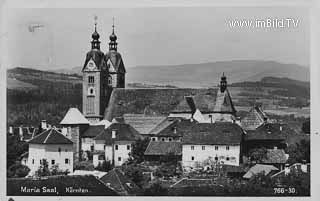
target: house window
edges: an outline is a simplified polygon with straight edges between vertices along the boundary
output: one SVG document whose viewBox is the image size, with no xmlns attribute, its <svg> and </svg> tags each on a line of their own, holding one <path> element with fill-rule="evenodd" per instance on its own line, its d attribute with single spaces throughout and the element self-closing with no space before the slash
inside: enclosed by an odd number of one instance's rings
<svg viewBox="0 0 320 201">
<path fill-rule="evenodd" d="M 194 161 L 194 156 L 193 157 L 192 155 L 191 160 Z"/>
<path fill-rule="evenodd" d="M 218 161 L 218 157 L 216 155 L 215 160 L 216 161 Z"/>
<path fill-rule="evenodd" d="M 118 157 L 118 161 L 121 161 L 121 157 Z"/>
<path fill-rule="evenodd" d="M 226 160 L 229 161 L 231 159 L 228 157 L 226 157 Z"/>
<path fill-rule="evenodd" d="M 191 146 L 191 150 L 194 150 L 194 146 Z"/>
<path fill-rule="evenodd" d="M 55 160 L 52 160 L 51 163 L 53 166 L 55 164 Z"/>
<path fill-rule="evenodd" d="M 165 141 L 165 138 L 161 138 L 161 141 Z"/>
<path fill-rule="evenodd" d="M 156 141 L 156 138 L 152 138 L 152 141 Z"/>
<path fill-rule="evenodd" d="M 218 150 L 218 146 L 215 146 L 215 150 Z"/>
<path fill-rule="evenodd" d="M 65 164 L 69 164 L 69 159 L 66 158 L 65 160 Z"/>
<path fill-rule="evenodd" d="M 118 145 L 115 145 L 115 150 L 118 150 Z"/>
<path fill-rule="evenodd" d="M 94 76 L 89 76 L 88 78 L 88 82 L 92 84 L 94 83 Z"/>
<path fill-rule="evenodd" d="M 61 152 L 61 148 L 59 146 L 58 151 L 59 152 Z"/>
<path fill-rule="evenodd" d="M 34 164 L 34 159 L 32 159 L 32 164 Z"/>
<path fill-rule="evenodd" d="M 92 151 L 94 151 L 94 146 L 92 144 L 90 147 L 91 152 Z"/>
<path fill-rule="evenodd" d="M 205 150 L 205 146 L 202 146 L 202 150 Z"/>
<path fill-rule="evenodd" d="M 226 150 L 229 150 L 231 148 L 228 146 L 226 146 Z"/>
<path fill-rule="evenodd" d="M 172 140 L 172 138 L 169 138 L 169 142 L 173 141 Z"/>
<path fill-rule="evenodd" d="M 105 150 L 106 149 L 106 145 L 105 144 L 103 149 Z"/>
<path fill-rule="evenodd" d="M 127 145 L 127 150 L 130 150 L 130 145 Z"/>
<path fill-rule="evenodd" d="M 40 160 L 40 164 L 42 164 L 42 160 Z"/>
</svg>

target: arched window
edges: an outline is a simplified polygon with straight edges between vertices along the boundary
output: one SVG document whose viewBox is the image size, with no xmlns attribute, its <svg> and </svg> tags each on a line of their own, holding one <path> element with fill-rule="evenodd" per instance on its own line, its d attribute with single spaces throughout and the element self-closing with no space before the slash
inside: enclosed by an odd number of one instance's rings
<svg viewBox="0 0 320 201">
<path fill-rule="evenodd" d="M 108 85 L 111 86 L 112 84 L 112 77 L 110 76 L 108 76 L 107 80 L 108 78 Z"/>
</svg>

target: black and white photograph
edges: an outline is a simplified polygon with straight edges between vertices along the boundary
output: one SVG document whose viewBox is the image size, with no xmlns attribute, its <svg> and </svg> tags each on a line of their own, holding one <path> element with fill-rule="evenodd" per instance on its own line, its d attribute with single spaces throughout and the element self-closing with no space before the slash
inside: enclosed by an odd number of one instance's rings
<svg viewBox="0 0 320 201">
<path fill-rule="evenodd" d="M 311 137 L 313 133 L 311 126 L 311 38 L 311 6 L 258 5 L 254 6 L 217 5 L 213 6 L 184 6 L 178 3 L 171 6 L 130 6 L 99 7 L 94 5 L 86 7 L 18 7 L 7 10 L 1 32 L 1 39 L 6 50 L 5 65 L 1 66 L 4 73 L 5 115 L 2 145 L 6 151 L 1 153 L 5 166 L 4 175 L 6 200 L 22 200 L 32 196 L 57 196 L 61 199 L 74 196 L 106 196 L 223 197 L 311 197 L 311 170 L 311 151 Z"/>
</svg>

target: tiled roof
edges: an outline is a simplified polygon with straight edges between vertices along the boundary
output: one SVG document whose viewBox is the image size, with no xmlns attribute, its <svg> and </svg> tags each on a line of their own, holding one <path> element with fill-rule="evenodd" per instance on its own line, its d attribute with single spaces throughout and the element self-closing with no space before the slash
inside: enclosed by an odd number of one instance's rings
<svg viewBox="0 0 320 201">
<path fill-rule="evenodd" d="M 281 163 L 279 164 L 283 163 L 282 164 L 286 163 L 287 159 L 285 152 L 283 149 L 267 149 L 267 153 L 266 157 L 262 162 L 262 163 L 267 164 L 274 164 Z"/>
<path fill-rule="evenodd" d="M 119 123 L 113 123 L 113 124 L 108 127 L 108 128 L 103 130 L 99 135 L 94 138 L 96 140 L 105 140 L 105 143 L 108 144 L 112 144 L 112 141 L 134 141 L 137 139 L 141 138 L 141 137 L 138 131 L 137 131 L 131 126 L 127 124 Z M 112 131 L 115 130 L 116 132 L 116 138 L 114 139 L 112 139 Z"/>
<path fill-rule="evenodd" d="M 232 99 L 228 90 L 227 88 L 224 92 L 218 91 L 216 99 L 214 108 L 214 112 L 223 113 L 228 113 L 235 114 L 236 112 L 235 108 L 233 104 Z"/>
<path fill-rule="evenodd" d="M 249 112 L 241 121 L 241 126 L 246 130 L 253 130 L 255 129 L 264 123 L 267 118 L 266 114 L 264 113 L 260 107 L 256 106 L 249 111 Z"/>
<path fill-rule="evenodd" d="M 249 170 L 243 177 L 248 179 L 257 174 L 264 172 L 264 175 L 268 175 L 271 171 L 276 171 L 279 169 L 277 168 L 272 165 L 265 165 L 261 164 L 257 164 L 255 165 L 249 169 Z"/>
<path fill-rule="evenodd" d="M 45 131 L 35 137 L 31 140 L 28 142 L 31 144 L 73 144 L 73 142 L 69 139 L 63 135 L 63 134 L 52 128 Z"/>
<path fill-rule="evenodd" d="M 136 195 L 140 193 L 142 191 L 141 190 L 133 181 L 126 177 L 122 171 L 118 168 L 114 168 L 101 178 L 101 181 L 108 186 L 109 186 L 115 190 L 115 191 L 121 195 Z"/>
<path fill-rule="evenodd" d="M 105 60 L 108 61 L 110 58 L 110 60 L 116 71 L 116 72 L 120 73 L 124 73 L 126 72 L 122 58 L 120 53 L 116 51 L 112 50 L 108 52 L 107 52 L 105 56 Z"/>
<path fill-rule="evenodd" d="M 119 117 L 125 114 L 141 114 L 159 116 L 167 115 L 171 113 L 177 106 L 181 101 L 183 101 L 185 96 L 200 94 L 212 94 L 213 97 L 216 93 L 217 89 L 189 89 L 185 88 L 165 89 L 125 89 L 117 88 L 113 90 L 108 105 L 109 105 L 106 109 L 104 118 L 110 121 L 115 117 Z M 199 108 L 201 112 L 205 113 L 209 111 L 204 111 Z M 188 104 L 186 108 L 189 108 Z M 206 108 L 205 106 L 202 108 Z"/>
<path fill-rule="evenodd" d="M 193 96 L 185 96 L 184 98 L 177 106 L 172 112 L 173 113 L 191 113 L 195 111 L 195 108 L 200 110 L 200 112 L 205 113 L 212 113 L 214 110 L 216 98 L 216 90 L 211 89 L 207 89 L 209 90 L 205 93 L 199 93 Z"/>
<path fill-rule="evenodd" d="M 212 144 L 210 145 L 217 144 L 240 144 L 242 140 L 243 132 L 243 131 L 240 126 L 234 123 L 226 122 L 220 122 L 218 123 L 200 123 L 196 124 L 190 129 L 185 132 L 182 139 L 183 144 Z"/>
<path fill-rule="evenodd" d="M 67 125 L 84 124 L 89 124 L 89 122 L 77 108 L 70 108 L 66 114 L 63 119 L 60 123 L 62 125 Z"/>
<path fill-rule="evenodd" d="M 144 154 L 147 155 L 165 155 L 169 153 L 173 153 L 176 155 L 181 155 L 182 153 L 182 143 L 180 142 L 172 142 L 154 141 L 150 141 L 148 145 Z"/>
<path fill-rule="evenodd" d="M 140 114 L 124 114 L 123 117 L 124 118 L 124 122 L 130 125 L 138 131 L 139 133 L 144 134 L 149 134 L 152 129 L 167 117 L 163 116 L 155 116 Z"/>
<path fill-rule="evenodd" d="M 95 137 L 99 135 L 101 133 L 102 133 L 105 128 L 105 126 L 103 125 L 91 125 L 88 127 L 89 128 L 85 130 L 84 133 L 81 134 L 81 137 Z"/>
<path fill-rule="evenodd" d="M 46 196 L 50 195 L 51 196 L 96 196 L 114 196 L 118 195 L 117 193 L 94 176 L 92 175 L 86 175 L 82 176 L 55 176 L 45 177 L 40 179 L 28 178 L 11 178 L 7 179 L 7 195 L 14 196 L 40 196 L 38 195 Z M 25 187 L 28 189 L 32 189 L 37 188 L 42 189 L 43 186 L 49 189 L 56 187 L 57 191 L 52 193 L 48 192 L 44 193 L 40 192 L 41 193 L 33 192 L 22 192 L 20 187 Z M 71 187 L 74 189 L 87 189 L 89 192 L 69 192 L 65 189 Z"/>
<path fill-rule="evenodd" d="M 286 139 L 286 135 L 291 134 L 292 131 L 286 125 L 277 123 L 267 123 L 260 126 L 256 129 L 247 131 L 247 133 L 245 137 L 245 140 L 284 140 Z"/>
<path fill-rule="evenodd" d="M 154 129 L 149 133 L 158 136 L 173 136 L 171 137 L 179 136 L 183 136 L 187 131 L 191 129 L 191 127 L 198 123 L 197 122 L 188 120 L 173 118 L 168 118 L 162 122 Z"/>
</svg>

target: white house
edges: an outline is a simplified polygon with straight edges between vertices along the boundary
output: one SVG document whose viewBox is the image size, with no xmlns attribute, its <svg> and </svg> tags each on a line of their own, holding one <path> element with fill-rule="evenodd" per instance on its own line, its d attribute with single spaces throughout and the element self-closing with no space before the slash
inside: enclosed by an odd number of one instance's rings
<svg viewBox="0 0 320 201">
<path fill-rule="evenodd" d="M 134 128 L 127 124 L 121 123 L 112 123 L 108 128 L 103 130 L 103 132 L 94 138 L 94 145 L 95 151 L 93 157 L 93 164 L 96 166 L 104 160 L 109 161 L 116 166 L 120 166 L 121 165 L 128 160 L 130 151 L 131 153 L 132 145 L 136 139 L 141 138 L 140 134 Z"/>
<path fill-rule="evenodd" d="M 186 131 L 182 139 L 182 164 L 185 169 L 201 168 L 209 165 L 215 162 L 217 162 L 230 165 L 239 166 L 241 155 L 241 151 L 240 146 L 242 138 L 243 131 L 239 125 L 235 123 L 225 122 L 221 122 L 217 123 L 199 123 L 195 125 L 188 131 Z"/>
<path fill-rule="evenodd" d="M 71 172 L 73 171 L 73 142 L 62 134 L 56 130 L 52 128 L 52 129 L 47 130 L 40 134 L 36 136 L 36 137 L 29 141 L 29 147 L 27 165 L 30 169 L 30 175 L 34 174 L 43 163 L 44 160 L 47 161 L 49 169 L 54 165 L 57 165 L 59 169 L 64 171 L 67 170 Z"/>
</svg>

